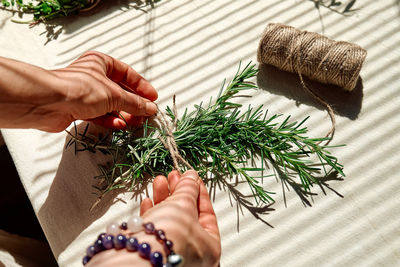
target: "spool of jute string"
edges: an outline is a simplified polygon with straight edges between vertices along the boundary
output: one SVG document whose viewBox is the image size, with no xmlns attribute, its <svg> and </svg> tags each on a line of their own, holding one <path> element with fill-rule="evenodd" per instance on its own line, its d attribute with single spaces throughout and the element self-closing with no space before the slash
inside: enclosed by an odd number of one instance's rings
<svg viewBox="0 0 400 267">
<path fill-rule="evenodd" d="M 266 28 L 262 36 L 257 53 L 257 58 L 260 63 L 272 65 L 282 70 L 298 74 L 302 87 L 306 91 L 321 104 L 326 107 L 332 122 L 331 130 L 327 134 L 327 136 L 333 136 L 335 129 L 335 116 L 332 107 L 312 90 L 311 86 L 306 84 L 303 78 L 305 76 L 320 83 L 336 85 L 348 91 L 352 91 L 356 86 L 359 76 L 360 71 L 367 54 L 366 50 L 355 44 L 342 41 L 335 41 L 316 33 L 299 30 L 293 27 L 281 24 L 270 23 Z"/>
</svg>

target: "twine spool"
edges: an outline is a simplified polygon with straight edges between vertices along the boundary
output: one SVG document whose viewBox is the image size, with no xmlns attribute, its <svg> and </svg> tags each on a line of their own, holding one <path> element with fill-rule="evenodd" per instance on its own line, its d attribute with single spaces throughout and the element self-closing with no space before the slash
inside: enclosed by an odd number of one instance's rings
<svg viewBox="0 0 400 267">
<path fill-rule="evenodd" d="M 355 44 L 342 41 L 335 41 L 316 33 L 299 30 L 293 27 L 281 24 L 275 24 L 271 23 L 266 27 L 259 45 L 257 58 L 259 62 L 272 65 L 282 70 L 303 75 L 311 79 L 323 83 L 336 85 L 346 90 L 351 91 L 355 88 L 358 80 L 360 71 L 367 54 L 366 50 Z"/>
<path fill-rule="evenodd" d="M 259 62 L 272 65 L 282 70 L 298 74 L 303 89 L 326 108 L 330 117 L 332 125 L 325 137 L 330 137 L 326 144 L 332 140 L 335 131 L 336 121 L 333 109 L 329 104 L 312 90 L 311 86 L 307 86 L 303 79 L 303 75 L 311 79 L 323 83 L 336 85 L 348 91 L 352 91 L 355 87 L 359 78 L 360 71 L 367 54 L 366 50 L 355 44 L 342 41 L 336 41 L 315 33 L 305 31 L 301 31 L 293 27 L 281 24 L 270 23 L 266 28 L 260 42 L 257 54 L 257 58 Z"/>
</svg>

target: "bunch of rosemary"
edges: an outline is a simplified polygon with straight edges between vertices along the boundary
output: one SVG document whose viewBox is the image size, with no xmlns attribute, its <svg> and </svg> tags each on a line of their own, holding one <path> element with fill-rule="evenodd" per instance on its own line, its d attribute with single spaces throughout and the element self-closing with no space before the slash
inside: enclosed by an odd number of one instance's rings
<svg viewBox="0 0 400 267">
<path fill-rule="evenodd" d="M 323 185 L 324 179 L 320 178 L 322 171 L 325 178 L 333 171 L 344 176 L 343 167 L 333 155 L 326 149 L 330 148 L 319 144 L 329 138 L 310 138 L 305 136 L 307 129 L 304 125 L 307 118 L 299 123 L 290 121 L 290 115 L 278 123 L 280 115 L 267 116 L 267 112 L 263 112 L 262 106 L 255 108 L 250 106 L 243 111 L 241 104 L 232 102 L 233 98 L 244 91 L 258 88 L 248 80 L 259 72 L 254 65 L 249 64 L 243 69 L 239 68 L 232 81 L 227 85 L 223 85 L 214 103 L 211 98 L 207 105 L 200 104 L 195 106 L 194 111 L 190 112 L 186 109 L 182 117 L 178 118 L 173 110 L 167 106 L 166 114 L 175 127 L 173 134 L 179 152 L 186 161 L 197 170 L 206 183 L 221 183 L 232 191 L 237 183 L 231 182 L 233 178 L 240 179 L 248 184 L 257 204 L 273 202 L 272 193 L 263 188 L 261 180 L 266 177 L 274 176 L 308 196 L 313 184 Z M 76 150 L 100 151 L 112 155 L 113 161 L 109 168 L 101 167 L 102 175 L 96 178 L 101 179 L 103 186 L 97 188 L 103 193 L 122 188 L 132 191 L 137 185 L 143 183 L 146 174 L 153 176 L 167 173 L 173 169 L 173 163 L 168 150 L 160 139 L 164 139 L 167 134 L 164 128 L 147 120 L 142 129 L 134 131 L 113 131 L 111 138 L 104 137 L 98 138 L 87 133 L 88 125 L 83 133 L 75 135 L 67 142 L 67 147 L 74 145 Z M 313 155 L 318 160 L 314 163 L 311 159 Z M 182 166 L 182 172 L 188 167 Z"/>
</svg>

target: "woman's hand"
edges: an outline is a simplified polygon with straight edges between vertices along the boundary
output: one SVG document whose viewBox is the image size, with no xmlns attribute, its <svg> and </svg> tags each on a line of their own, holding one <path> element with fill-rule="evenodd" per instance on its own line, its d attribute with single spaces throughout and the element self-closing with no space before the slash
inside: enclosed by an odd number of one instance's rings
<svg viewBox="0 0 400 267">
<path fill-rule="evenodd" d="M 0 82 L 0 128 L 34 128 L 51 132 L 58 132 L 63 130 L 77 119 L 89 120 L 106 127 L 118 129 L 126 127 L 126 123 L 131 124 L 138 124 L 143 116 L 150 116 L 156 113 L 157 107 L 152 101 L 157 100 L 157 93 L 151 85 L 128 65 L 102 53 L 92 51 L 86 53 L 66 68 L 50 71 L 28 64 L 0 57 L 0 72 L 3 76 Z M 123 118 L 118 116 L 119 111 Z"/>
<path fill-rule="evenodd" d="M 176 171 L 172 171 L 168 176 L 168 180 L 163 176 L 156 177 L 153 184 L 153 201 L 147 198 L 141 204 L 141 210 L 140 212 L 144 222 L 153 222 L 156 228 L 164 230 L 167 238 L 174 243 L 173 248 L 175 252 L 183 256 L 184 260 L 184 266 L 202 266 L 207 267 L 214 266 L 218 266 L 221 253 L 221 242 L 216 217 L 206 188 L 196 172 L 192 170 L 185 172 L 182 176 Z M 137 252 L 128 252 L 126 249 L 118 250 L 113 249 L 102 252 L 93 257 L 86 266 L 151 266 L 150 262 L 140 258 Z M 143 232 L 133 235 L 141 242 L 148 242 L 151 246 L 153 251 L 157 250 L 163 253 L 165 258 L 164 248 L 156 241 L 155 236 L 147 235 Z"/>
<path fill-rule="evenodd" d="M 221 250 L 221 242 L 216 217 L 206 188 L 196 172 L 191 170 L 185 172 L 181 177 L 177 171 L 172 171 L 168 176 L 168 180 L 163 176 L 156 177 L 153 184 L 153 202 L 148 198 L 141 203 L 141 215 L 144 221 L 154 222 L 156 227 L 164 230 L 168 238 L 174 242 L 174 247 L 175 251 L 184 257 L 187 266 L 218 266 Z"/>
</svg>

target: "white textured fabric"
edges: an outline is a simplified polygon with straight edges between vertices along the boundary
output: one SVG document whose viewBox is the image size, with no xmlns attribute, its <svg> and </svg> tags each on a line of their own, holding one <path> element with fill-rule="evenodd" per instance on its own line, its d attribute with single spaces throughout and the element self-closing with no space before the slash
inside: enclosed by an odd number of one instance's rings
<svg viewBox="0 0 400 267">
<path fill-rule="evenodd" d="M 217 190 L 214 207 L 217 214 L 222 237 L 222 266 L 392 266 L 400 264 L 400 181 L 399 177 L 400 147 L 400 90 L 400 3 L 395 0 L 378 1 L 358 0 L 354 7 L 358 9 L 352 16 L 343 16 L 322 7 L 318 11 L 311 1 L 284 0 L 254 1 L 209 0 L 181 1 L 163 0 L 147 13 L 126 7 L 127 1 L 112 1 L 102 4 L 94 14 L 66 19 L 63 26 L 58 26 L 49 33 L 42 24 L 33 28 L 9 22 L 10 14 L 0 11 L 1 24 L 0 55 L 14 58 L 48 68 L 64 67 L 84 52 L 93 49 L 109 54 L 131 65 L 151 82 L 159 92 L 159 105 L 170 104 L 172 95 L 176 94 L 179 111 L 216 94 L 223 79 L 232 76 L 239 61 L 255 60 L 259 39 L 268 22 L 277 22 L 287 24 L 301 29 L 322 33 L 333 39 L 354 42 L 367 49 L 368 55 L 362 71 L 363 89 L 351 94 L 329 91 L 340 114 L 337 118 L 337 129 L 333 144 L 347 144 L 332 151 L 344 164 L 347 177 L 342 181 L 329 182 L 332 187 L 344 196 L 343 200 L 330 191 L 313 198 L 313 207 L 305 209 L 295 192 L 288 192 L 286 208 L 283 202 L 281 185 L 274 180 L 265 182 L 269 189 L 278 193 L 272 211 L 261 217 L 275 228 L 273 229 L 244 210 L 244 216 L 239 215 L 239 233 L 236 206 L 231 207 L 227 194 Z M 94 212 L 88 211 L 96 198 L 91 187 L 94 183 L 93 177 L 98 173 L 97 164 L 105 159 L 99 154 L 85 153 L 73 154 L 73 150 L 64 151 L 66 133 L 52 134 L 31 130 L 1 130 L 12 155 L 25 188 L 60 266 L 79 266 L 86 247 L 109 222 L 126 220 L 131 213 L 137 213 L 139 204 L 126 193 L 119 196 L 124 201 L 103 200 Z M 311 136 L 322 136 L 330 127 L 329 117 L 303 93 L 295 76 L 282 73 L 270 68 L 263 68 L 257 80 L 264 89 L 254 92 L 254 98 L 241 100 L 245 104 L 263 104 L 273 113 L 291 114 L 297 120 L 311 116 L 307 124 Z M 142 191 L 137 199 L 145 195 Z"/>
</svg>

